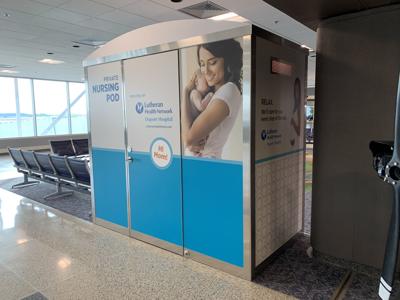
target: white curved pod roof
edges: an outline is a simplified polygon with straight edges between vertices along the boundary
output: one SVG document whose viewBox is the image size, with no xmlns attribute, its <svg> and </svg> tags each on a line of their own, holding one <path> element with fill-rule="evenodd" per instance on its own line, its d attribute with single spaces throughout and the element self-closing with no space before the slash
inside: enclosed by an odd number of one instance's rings
<svg viewBox="0 0 400 300">
<path fill-rule="evenodd" d="M 92 53 L 85 59 L 84 66 L 93 65 L 101 63 L 164 51 L 175 48 L 180 48 L 191 45 L 214 41 L 227 38 L 232 38 L 251 33 L 251 25 L 244 23 L 225 21 L 216 21 L 205 19 L 191 19 L 189 20 L 179 20 L 159 23 L 143 27 L 124 34 L 110 41 L 103 46 Z"/>
</svg>

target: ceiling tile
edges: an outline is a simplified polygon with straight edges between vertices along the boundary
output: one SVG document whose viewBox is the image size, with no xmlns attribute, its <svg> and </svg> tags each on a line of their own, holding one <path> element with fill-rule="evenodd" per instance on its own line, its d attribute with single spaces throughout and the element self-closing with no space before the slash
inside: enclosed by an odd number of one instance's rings
<svg viewBox="0 0 400 300">
<path fill-rule="evenodd" d="M 113 8 L 109 6 L 98 3 L 92 1 L 84 0 L 72 0 L 60 6 L 60 8 L 66 9 L 74 12 L 91 16 L 94 16 L 108 12 L 113 10 L 115 8 Z"/>
<path fill-rule="evenodd" d="M 49 33 L 53 31 L 47 29 L 36 26 L 27 26 L 24 24 L 13 22 L 8 21 L 6 20 L 0 19 L 0 28 L 4 30 L 8 30 L 25 33 L 35 35 L 41 35 Z"/>
<path fill-rule="evenodd" d="M 71 0 L 33 0 L 31 1 L 36 2 L 52 6 L 56 7 L 69 1 Z"/>
<path fill-rule="evenodd" d="M 155 22 L 153 20 L 149 19 L 136 15 L 119 10 L 113 10 L 115 11 L 111 12 L 99 16 L 96 18 L 99 18 L 117 23 L 122 24 L 136 28 L 152 24 Z"/>
<path fill-rule="evenodd" d="M 245 17 L 245 15 L 243 15 L 243 11 L 252 13 L 254 15 L 261 17 L 266 14 L 268 16 L 274 13 L 273 12 L 273 11 L 269 9 L 269 5 L 262 1 L 256 0 L 239 1 L 223 0 L 214 0 L 215 3 L 233 12 L 237 13 L 242 16 Z"/>
<path fill-rule="evenodd" d="M 67 46 L 72 48 L 73 42 L 71 41 L 77 40 L 82 38 L 82 37 L 76 34 L 66 33 L 57 32 L 53 32 L 45 35 L 41 35 L 40 38 L 44 40 L 47 40 L 49 44 L 53 44 L 60 45 L 60 42 L 63 46 Z M 67 49 L 65 49 L 65 52 L 67 52 Z"/>
<path fill-rule="evenodd" d="M 12 38 L 24 40 L 30 40 L 35 38 L 35 36 L 34 35 L 20 32 L 13 31 L 0 29 L 0 38 Z"/>
<path fill-rule="evenodd" d="M 50 41 L 43 37 L 39 37 L 32 40 L 26 41 L 19 40 L 19 41 L 8 39 L 7 43 L 16 47 L 24 48 L 26 53 L 26 49 L 32 49 L 41 51 L 42 55 L 48 52 L 52 52 L 58 54 L 68 55 L 72 57 L 77 57 L 80 59 L 86 55 L 86 53 L 91 53 L 96 49 L 93 47 L 85 47 L 83 46 L 79 48 L 71 48 L 71 42 L 67 41 Z"/>
<path fill-rule="evenodd" d="M 179 3 L 174 3 L 169 0 L 0 0 L 0 10 L 10 13 L 10 17 L 6 18 L 0 14 L 0 34 L 1 38 L 0 55 L 0 62 L 18 64 L 21 72 L 16 75 L 40 78 L 68 80 L 80 80 L 83 76 L 82 60 L 96 49 L 85 45 L 78 48 L 72 48 L 72 40 L 92 39 L 102 41 L 108 41 L 127 31 L 155 22 L 192 18 L 175 10 L 202 2 L 204 0 L 186 0 Z M 211 0 L 215 3 L 240 14 L 255 22 L 264 29 L 277 15 L 276 11 L 271 13 L 271 7 L 262 0 L 233 1 L 229 0 Z M 49 66 L 36 62 L 49 51 L 54 52 L 53 58 L 60 58 L 68 63 L 59 66 Z M 293 32 L 306 41 L 309 33 L 294 28 Z M 278 29 L 286 32 L 290 26 L 280 23 Z M 363 0 L 366 4 L 375 1 L 391 1 L 389 0 Z M 338 0 L 339 2 L 348 1 L 362 1 L 360 0 Z M 314 2 L 319 0 L 309 0 Z"/>
<path fill-rule="evenodd" d="M 70 23 L 76 23 L 84 20 L 90 18 L 89 16 L 72 12 L 70 11 L 58 8 L 54 8 L 54 9 L 47 11 L 41 15 L 46 17 L 63 21 Z"/>
<path fill-rule="evenodd" d="M 0 10 L 1 10 L 10 14 L 10 16 L 8 17 L 6 17 L 2 14 L 0 14 L 0 20 L 2 20 L 19 23 L 24 24 L 28 23 L 36 16 L 34 15 L 9 9 L 3 9 L 1 6 L 1 2 L 0 4 Z"/>
<path fill-rule="evenodd" d="M 103 4 L 116 8 L 118 8 L 132 4 L 140 0 L 92 0 L 95 2 Z M 169 1 L 171 0 L 167 0 Z"/>
<path fill-rule="evenodd" d="M 0 5 L 0 7 L 8 9 L 12 9 L 18 11 L 27 13 L 35 15 L 38 14 L 42 13 L 54 7 L 36 2 L 34 2 L 30 0 L 1 0 Z"/>
<path fill-rule="evenodd" d="M 32 23 L 35 25 L 58 31 L 74 34 L 84 37 L 89 38 L 97 38 L 98 35 L 102 35 L 102 31 L 98 30 L 94 30 L 94 29 L 83 26 L 67 23 L 65 22 L 39 16 L 33 19 Z M 111 35 L 106 33 L 105 33 L 105 35 Z"/>
<path fill-rule="evenodd" d="M 151 0 L 154 2 L 162 5 L 176 10 L 179 9 L 203 2 L 205 1 L 203 0 L 187 0 L 179 2 L 173 2 L 170 0 Z M 214 0 L 212 1 L 216 3 L 218 3 Z"/>
<path fill-rule="evenodd" d="M 166 13 L 155 16 L 154 15 L 154 20 L 158 22 L 162 22 L 176 20 L 189 19 L 193 19 L 194 17 L 178 11 L 173 11 Z"/>
<path fill-rule="evenodd" d="M 133 4 L 123 7 L 123 10 L 128 12 L 148 18 L 153 19 L 155 16 L 168 13 L 172 11 L 174 11 L 173 10 L 158 3 L 153 2 L 148 0 L 139 0 L 139 1 Z"/>
<path fill-rule="evenodd" d="M 43 50 L 37 49 L 30 49 L 30 51 L 26 53 L 26 49 L 21 47 L 13 47 L 11 48 L 4 48 L 0 49 L 0 53 L 4 54 L 2 55 L 10 54 L 21 57 L 32 58 L 38 60 L 39 60 L 43 57 L 47 55 L 46 54 Z"/>
<path fill-rule="evenodd" d="M 95 29 L 101 28 L 104 31 L 111 32 L 117 34 L 121 34 L 127 32 L 131 30 L 131 27 L 120 24 L 115 23 L 108 21 L 95 18 L 90 18 L 92 19 L 85 20 L 81 22 L 79 22 L 79 25 Z"/>
</svg>

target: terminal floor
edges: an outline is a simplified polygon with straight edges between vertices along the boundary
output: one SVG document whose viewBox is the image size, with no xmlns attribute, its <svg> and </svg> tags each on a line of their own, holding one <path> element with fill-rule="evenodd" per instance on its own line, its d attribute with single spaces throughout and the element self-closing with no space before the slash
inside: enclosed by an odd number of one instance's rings
<svg viewBox="0 0 400 300">
<path fill-rule="evenodd" d="M 377 299 L 377 286 L 379 278 L 379 270 L 351 263 L 317 253 L 313 259 L 305 253 L 309 246 L 309 235 L 297 235 L 291 244 L 279 254 L 253 282 L 245 281 L 187 259 L 89 223 L 16 194 L 0 189 L 0 299 L 153 299 Z M 0 156 L 0 179 L 18 175 L 13 169 L 8 157 Z"/>
<path fill-rule="evenodd" d="M 339 260 L 322 256 L 311 258 L 305 253 L 310 243 L 306 235 L 299 235 L 294 238 L 293 243 L 277 256 L 253 282 L 247 282 L 201 264 L 111 231 L 48 207 L 0 188 L 0 299 L 179 299 L 375 299 L 379 274 L 368 270 L 364 271 L 358 266 L 357 270 Z"/>
<path fill-rule="evenodd" d="M 46 299 L 225 299 L 293 299 L 288 296 L 256 283 L 242 280 L 182 257 L 157 248 L 54 210 L 10 192 L 0 189 L 1 224 L 0 239 L 0 299 Z"/>
</svg>

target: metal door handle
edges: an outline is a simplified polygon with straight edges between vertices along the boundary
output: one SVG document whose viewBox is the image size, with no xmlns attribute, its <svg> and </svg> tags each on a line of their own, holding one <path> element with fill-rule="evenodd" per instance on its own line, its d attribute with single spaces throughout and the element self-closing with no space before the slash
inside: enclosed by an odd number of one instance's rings
<svg viewBox="0 0 400 300">
<path fill-rule="evenodd" d="M 127 162 L 133 162 L 133 157 L 128 156 L 126 159 Z"/>
</svg>

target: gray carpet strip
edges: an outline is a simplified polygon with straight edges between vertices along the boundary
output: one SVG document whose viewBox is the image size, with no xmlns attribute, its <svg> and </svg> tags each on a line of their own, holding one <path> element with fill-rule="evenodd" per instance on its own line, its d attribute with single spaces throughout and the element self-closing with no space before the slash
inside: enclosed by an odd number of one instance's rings
<svg viewBox="0 0 400 300">
<path fill-rule="evenodd" d="M 0 180 L 0 188 L 5 189 L 17 194 L 28 198 L 43 204 L 54 208 L 77 217 L 91 222 L 91 199 L 90 195 L 82 193 L 76 191 L 70 196 L 63 197 L 56 199 L 51 200 L 47 200 L 43 199 L 43 197 L 56 191 L 55 185 L 47 183 L 41 182 L 39 184 L 16 189 L 10 188 L 17 183 L 22 182 L 22 178 L 11 178 L 13 179 Z"/>
</svg>

